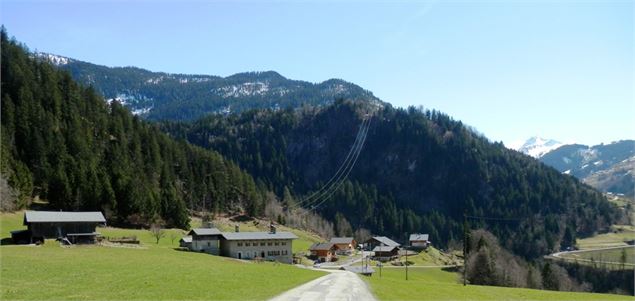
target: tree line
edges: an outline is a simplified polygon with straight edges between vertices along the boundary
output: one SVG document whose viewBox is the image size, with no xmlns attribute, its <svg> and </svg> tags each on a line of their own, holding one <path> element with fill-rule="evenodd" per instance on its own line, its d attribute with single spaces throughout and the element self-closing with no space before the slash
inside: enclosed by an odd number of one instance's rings
<svg viewBox="0 0 635 301">
<path fill-rule="evenodd" d="M 189 227 L 189 209 L 212 212 L 245 211 L 252 215 L 264 215 L 267 188 L 258 185 L 250 175 L 215 151 L 193 146 L 182 140 L 178 141 L 162 133 L 157 127 L 134 116 L 118 102 L 107 103 L 94 89 L 77 84 L 68 72 L 61 71 L 31 53 L 14 39 L 9 39 L 6 30 L 2 28 L 1 36 L 2 110 L 1 135 L 2 181 L 7 183 L 14 192 L 5 194 L 12 199 L 3 199 L 3 209 L 26 208 L 32 200 L 45 200 L 51 209 L 104 211 L 110 223 L 146 225 L 160 219 L 168 225 L 183 228 Z"/>
</svg>

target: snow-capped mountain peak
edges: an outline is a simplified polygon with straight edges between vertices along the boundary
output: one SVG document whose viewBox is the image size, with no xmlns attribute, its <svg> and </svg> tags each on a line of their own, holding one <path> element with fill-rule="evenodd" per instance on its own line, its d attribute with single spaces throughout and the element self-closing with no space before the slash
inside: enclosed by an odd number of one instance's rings
<svg viewBox="0 0 635 301">
<path fill-rule="evenodd" d="M 531 156 L 535 158 L 539 158 L 552 150 L 564 145 L 564 144 L 558 141 L 551 139 L 546 139 L 539 137 L 535 136 L 530 138 L 521 145 L 514 147 L 517 151 L 524 153 Z"/>
</svg>

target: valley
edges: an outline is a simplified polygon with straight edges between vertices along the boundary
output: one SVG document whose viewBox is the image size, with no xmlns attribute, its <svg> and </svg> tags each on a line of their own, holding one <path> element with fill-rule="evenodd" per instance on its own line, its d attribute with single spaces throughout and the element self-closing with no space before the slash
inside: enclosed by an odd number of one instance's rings
<svg viewBox="0 0 635 301">
<path fill-rule="evenodd" d="M 369 300 L 630 300 L 635 291 L 632 271 L 635 269 L 634 176 L 635 140 L 617 140 L 603 145 L 566 144 L 536 137 L 511 150 L 503 142 L 490 139 L 543 126 L 533 119 L 521 125 L 521 118 L 529 112 L 506 113 L 502 104 L 517 108 L 526 94 L 534 97 L 527 104 L 544 98 L 511 87 L 508 95 L 481 82 L 478 89 L 453 81 L 463 77 L 454 75 L 440 94 L 426 94 L 445 85 L 394 70 L 385 74 L 376 69 L 382 64 L 367 64 L 333 73 L 327 62 L 357 43 L 350 35 L 347 47 L 329 43 L 329 52 L 302 57 L 300 67 L 278 69 L 276 64 L 257 63 L 259 41 L 266 33 L 239 35 L 255 43 L 243 49 L 221 40 L 223 47 L 208 45 L 202 49 L 212 52 L 229 48 L 227 56 L 207 56 L 193 65 L 233 63 L 232 68 L 193 73 L 158 72 L 185 66 L 191 55 L 180 49 L 190 48 L 196 54 L 195 44 L 175 43 L 169 59 L 157 59 L 151 55 L 134 58 L 134 66 L 113 67 L 38 50 L 9 35 L 3 24 L 1 32 L 2 77 L 0 113 L 0 300 L 298 300 L 299 299 L 344 299 Z M 359 85 L 337 78 L 316 81 L 290 79 L 275 71 L 239 71 L 275 68 L 289 75 L 307 75 L 308 65 L 323 62 L 324 70 L 307 78 L 374 75 L 382 82 L 367 79 L 358 83 L 394 90 L 377 90 L 378 95 L 414 99 L 396 106 Z M 120 59 L 137 55 L 126 47 L 101 49 Z M 489 136 L 495 121 L 496 134 L 487 137 L 479 128 L 470 124 L 486 115 Z M 496 105 L 486 102 L 492 95 L 477 95 L 480 90 L 495 91 Z M 419 68 L 443 77 L 445 68 Z M 456 72 L 491 69 L 468 65 Z M 177 41 L 183 33 L 161 32 Z M 290 45 L 274 46 L 276 56 Z M 210 26 L 230 31 L 242 26 Z M 453 116 L 432 107 L 451 108 Z M 109 29 L 118 30 L 118 23 L 107 23 Z M 564 111 L 553 100 L 554 112 Z M 464 74 L 476 83 L 481 77 Z"/>
</svg>

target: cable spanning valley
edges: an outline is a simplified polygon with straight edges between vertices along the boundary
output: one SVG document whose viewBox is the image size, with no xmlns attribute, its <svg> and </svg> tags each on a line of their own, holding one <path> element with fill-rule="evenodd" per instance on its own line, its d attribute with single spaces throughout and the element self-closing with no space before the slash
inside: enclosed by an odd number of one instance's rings
<svg viewBox="0 0 635 301">
<path fill-rule="evenodd" d="M 334 175 L 318 190 L 314 192 L 306 198 L 297 203 L 289 205 L 287 209 L 296 209 L 302 207 L 310 210 L 314 210 L 316 209 L 330 198 L 343 184 L 354 167 L 360 154 L 366 140 L 372 117 L 370 114 L 366 114 L 359 128 L 356 138 L 346 157 Z"/>
</svg>

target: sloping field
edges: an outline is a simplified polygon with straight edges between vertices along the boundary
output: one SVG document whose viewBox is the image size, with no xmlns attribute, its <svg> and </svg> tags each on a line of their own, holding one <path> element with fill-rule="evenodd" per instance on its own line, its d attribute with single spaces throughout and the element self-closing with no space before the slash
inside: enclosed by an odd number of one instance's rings
<svg viewBox="0 0 635 301">
<path fill-rule="evenodd" d="M 97 231 L 109 236 L 127 236 L 136 235 L 141 241 L 141 247 L 75 246 L 61 248 L 57 242 L 49 240 L 42 246 L 4 245 L 0 247 L 1 276 L 0 285 L 0 300 L 28 299 L 49 300 L 114 300 L 172 300 L 176 299 L 199 300 L 263 300 L 323 275 L 321 272 L 302 269 L 283 264 L 248 262 L 194 252 L 178 251 L 173 248 L 178 242 L 178 238 L 174 243 L 166 236 L 157 245 L 148 231 L 111 228 L 102 228 Z M 8 231 L 20 228 L 22 214 L 4 214 L 0 215 L 1 234 L 3 238 L 8 236 Z M 181 230 L 169 230 L 180 234 Z"/>
<path fill-rule="evenodd" d="M 383 269 L 381 279 L 377 273 L 371 277 L 364 277 L 374 294 L 381 300 L 574 300 L 578 301 L 587 300 L 633 300 L 633 296 L 626 296 L 603 294 L 560 292 L 530 289 L 483 286 L 469 285 L 464 287 L 458 280 L 458 273 L 446 271 L 438 268 L 408 268 L 409 280 L 405 281 L 405 269 L 401 268 L 397 269 L 392 269 Z"/>
</svg>

